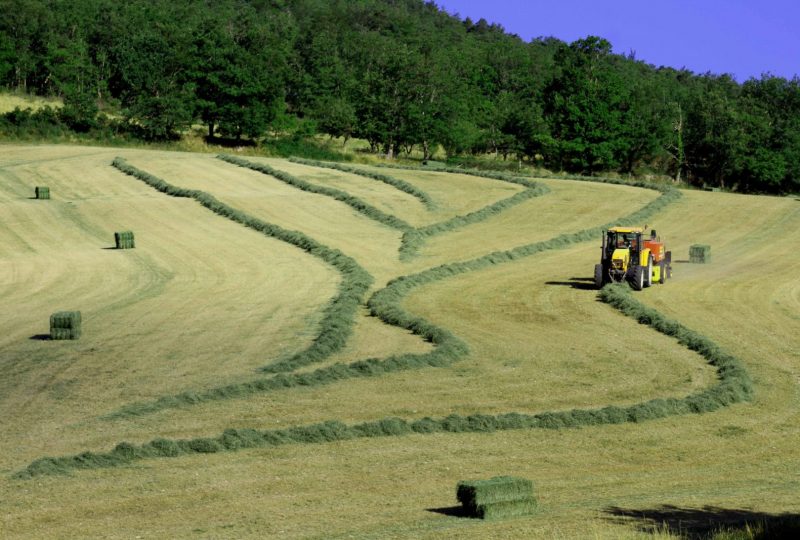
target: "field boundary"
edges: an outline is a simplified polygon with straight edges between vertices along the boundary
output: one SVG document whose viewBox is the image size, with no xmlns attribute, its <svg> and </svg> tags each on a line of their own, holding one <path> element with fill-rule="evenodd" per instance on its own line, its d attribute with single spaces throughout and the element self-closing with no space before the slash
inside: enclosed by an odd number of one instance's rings
<svg viewBox="0 0 800 540">
<path fill-rule="evenodd" d="M 411 165 L 380 163 L 374 166 L 382 168 L 408 170 L 427 172 L 443 172 L 455 174 L 464 174 L 488 178 L 510 177 L 527 181 L 525 177 L 553 180 L 567 180 L 598 183 L 610 184 L 650 189 L 662 192 L 678 189 L 674 186 L 659 184 L 642 180 L 627 179 L 596 176 L 591 176 L 547 174 L 540 174 L 524 173 L 524 177 L 519 175 L 511 175 L 497 171 L 487 171 L 471 168 L 464 169 L 455 167 L 441 167 L 433 168 Z"/>
</svg>

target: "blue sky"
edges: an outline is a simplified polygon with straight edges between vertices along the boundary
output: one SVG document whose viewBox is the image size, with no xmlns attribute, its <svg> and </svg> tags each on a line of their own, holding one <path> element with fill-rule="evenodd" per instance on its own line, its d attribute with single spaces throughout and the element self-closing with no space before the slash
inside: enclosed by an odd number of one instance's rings
<svg viewBox="0 0 800 540">
<path fill-rule="evenodd" d="M 800 74 L 800 0 L 578 0 L 496 0 L 490 1 L 468 0 L 435 0 L 438 5 L 449 13 L 496 23 L 527 41 L 540 36 L 553 36 L 568 42 L 591 35 L 598 35 L 609 40 L 617 53 L 635 52 L 636 58 L 657 66 L 685 67 L 695 72 L 730 73 L 740 82 L 767 72 L 787 78 Z"/>
</svg>

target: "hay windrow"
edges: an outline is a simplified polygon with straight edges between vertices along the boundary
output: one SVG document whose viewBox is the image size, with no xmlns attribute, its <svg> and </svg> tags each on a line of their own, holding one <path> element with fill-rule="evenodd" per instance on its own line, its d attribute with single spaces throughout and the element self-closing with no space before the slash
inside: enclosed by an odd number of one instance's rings
<svg viewBox="0 0 800 540">
<path fill-rule="evenodd" d="M 64 474 L 73 470 L 126 465 L 136 460 L 159 457 L 173 457 L 196 453 L 211 453 L 285 444 L 308 444 L 371 437 L 403 436 L 413 434 L 490 432 L 515 429 L 553 429 L 628 422 L 639 422 L 674 415 L 710 412 L 725 406 L 750 399 L 753 391 L 752 382 L 741 363 L 710 340 L 638 302 L 623 284 L 606 286 L 600 293 L 600 299 L 632 318 L 676 339 L 679 343 L 703 356 L 718 371 L 718 384 L 684 398 L 655 399 L 627 407 L 609 406 L 597 409 L 579 409 L 531 414 L 513 412 L 497 415 L 453 415 L 436 419 L 428 417 L 412 420 L 393 418 L 351 425 L 336 421 L 278 430 L 228 429 L 217 437 L 186 440 L 157 439 L 141 445 L 121 443 L 112 451 L 104 453 L 85 452 L 74 456 L 38 459 L 14 476 L 28 478 L 44 474 Z M 445 265 L 395 280 L 370 298 L 369 305 L 372 312 L 388 323 L 409 328 L 437 344 L 437 348 L 425 355 L 403 355 L 382 360 L 367 360 L 345 366 L 336 365 L 326 369 L 333 380 L 354 376 L 349 370 L 354 369 L 362 377 L 410 367 L 411 357 L 439 358 L 445 364 L 466 353 L 466 345 L 448 332 L 400 309 L 399 300 L 413 288 L 422 284 L 551 249 L 557 249 L 594 238 L 605 226 L 565 235 L 505 252 L 498 252 L 470 261 Z M 309 374 L 277 376 L 270 380 L 277 385 L 313 385 L 327 382 L 327 377 L 318 376 L 324 369 Z M 624 219 L 636 221 L 650 215 L 679 196 L 678 192 L 669 192 Z M 501 515 L 532 508 L 504 509 L 498 508 Z M 187 401 L 194 399 L 188 392 Z M 428 360 L 424 365 L 436 365 Z"/>
<path fill-rule="evenodd" d="M 218 159 L 241 167 L 250 169 L 275 178 L 287 184 L 307 192 L 328 196 L 346 204 L 361 214 L 382 224 L 397 230 L 404 231 L 414 229 L 411 225 L 397 217 L 386 213 L 360 199 L 345 192 L 337 189 L 313 184 L 282 171 L 273 168 L 268 165 L 255 163 L 231 155 L 217 155 Z"/>
<path fill-rule="evenodd" d="M 204 402 L 244 397 L 258 393 L 264 393 L 302 386 L 314 387 L 354 378 L 372 377 L 390 373 L 432 367 L 447 367 L 468 353 L 467 343 L 420 317 L 416 317 L 402 309 L 401 302 L 414 288 L 470 271 L 476 271 L 554 249 L 563 249 L 580 242 L 596 239 L 609 224 L 573 233 L 566 233 L 545 241 L 518 247 L 508 251 L 499 251 L 468 261 L 441 265 L 418 273 L 394 279 L 383 289 L 373 294 L 367 302 L 370 313 L 385 323 L 408 330 L 435 345 L 434 350 L 427 353 L 393 355 L 383 359 L 366 359 L 347 364 L 339 363 L 302 374 L 281 373 L 275 376 L 193 392 L 186 392 L 162 397 L 150 402 L 133 403 L 106 415 L 107 420 L 145 415 L 168 409 L 189 406 Z M 634 223 L 647 218 L 681 196 L 677 190 L 672 190 L 630 215 L 615 222 L 621 224 Z M 328 358 L 323 347 L 315 349 L 314 357 L 300 357 L 268 366 L 264 370 L 274 373 L 291 371 L 300 365 L 307 365 Z"/>
<path fill-rule="evenodd" d="M 160 179 L 130 165 L 123 159 L 118 157 L 111 164 L 121 171 L 143 181 L 152 187 L 170 196 L 192 198 L 213 212 L 264 234 L 295 246 L 333 266 L 341 273 L 342 279 L 337 294 L 324 309 L 319 333 L 309 347 L 287 359 L 266 367 L 266 371 L 290 371 L 322 360 L 342 349 L 351 334 L 356 312 L 373 280 L 372 276 L 353 259 L 338 250 L 330 248 L 297 231 L 291 231 L 255 218 L 222 203 L 209 194 L 198 190 L 191 190 L 175 187 Z"/>
<path fill-rule="evenodd" d="M 420 248 L 427 238 L 462 227 L 483 221 L 525 201 L 545 194 L 550 191 L 546 186 L 540 185 L 533 186 L 512 196 L 468 214 L 454 217 L 448 220 L 405 232 L 402 238 L 400 250 L 400 260 L 406 260 L 412 257 Z"/>
<path fill-rule="evenodd" d="M 111 452 L 99 453 L 85 452 L 73 456 L 41 458 L 33 462 L 13 476 L 22 479 L 43 475 L 66 474 L 74 470 L 123 466 L 142 459 L 228 451 L 288 444 L 316 444 L 354 439 L 436 433 L 473 433 L 525 429 L 558 429 L 630 422 L 635 423 L 677 415 L 705 413 L 751 399 L 753 392 L 752 381 L 740 361 L 722 349 L 706 337 L 666 317 L 635 299 L 626 284 L 610 284 L 600 291 L 600 299 L 629 317 L 675 339 L 684 346 L 698 353 L 717 369 L 718 381 L 715 385 L 683 398 L 655 399 L 627 407 L 609 406 L 597 409 L 578 409 L 530 414 L 512 412 L 496 415 L 453 415 L 436 419 L 428 417 L 412 420 L 392 417 L 381 420 L 350 425 L 334 421 L 277 430 L 229 429 L 216 437 L 187 440 L 158 439 L 139 445 L 120 443 Z M 500 517 L 533 510 L 532 506 L 523 504 L 517 508 L 497 502 L 497 513 L 490 517 Z"/>
<path fill-rule="evenodd" d="M 361 176 L 379 181 L 391 186 L 416 198 L 425 205 L 428 210 L 432 210 L 436 209 L 436 204 L 428 194 L 422 190 L 403 180 L 379 173 L 376 173 L 355 167 L 332 162 L 327 162 L 294 157 L 290 157 L 288 161 L 308 166 L 327 168 Z"/>
<path fill-rule="evenodd" d="M 341 190 L 314 185 L 266 165 L 258 164 L 233 156 L 219 154 L 218 159 L 243 167 L 267 174 L 303 190 L 332 197 L 347 204 L 364 215 L 391 227 L 403 231 L 400 250 L 400 260 L 407 260 L 415 254 L 427 238 L 468 225 L 483 221 L 531 198 L 548 193 L 548 188 L 526 179 L 502 173 L 480 173 L 475 175 L 524 186 L 526 190 L 505 199 L 464 216 L 456 216 L 443 222 L 420 228 L 416 228 L 394 216 L 385 213 L 357 198 Z M 376 173 L 372 173 L 353 167 L 342 166 L 307 160 L 292 158 L 292 162 L 316 166 L 321 166 L 362 175 L 380 180 L 413 194 L 419 194 L 429 200 L 427 194 L 402 181 Z"/>
</svg>

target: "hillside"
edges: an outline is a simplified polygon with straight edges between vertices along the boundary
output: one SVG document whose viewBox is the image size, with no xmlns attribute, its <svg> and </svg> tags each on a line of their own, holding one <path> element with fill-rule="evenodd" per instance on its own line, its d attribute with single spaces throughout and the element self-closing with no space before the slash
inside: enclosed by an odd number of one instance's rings
<svg viewBox="0 0 800 540">
<path fill-rule="evenodd" d="M 583 36 L 569 44 L 549 36 L 525 42 L 491 21 L 461 19 L 424 0 L 217 0 L 211 4 L 191 0 L 0 0 L 0 60 L 0 136 L 0 140 L 65 142 L 86 141 L 108 145 L 153 143 L 178 145 L 252 146 L 268 156 L 304 155 L 340 159 L 350 156 L 339 149 L 320 149 L 315 137 L 362 141 L 370 154 L 484 163 L 495 168 L 524 164 L 530 168 L 585 174 L 655 175 L 738 192 L 781 194 L 800 192 L 800 79 L 763 75 L 740 83 L 728 74 L 705 73 L 648 64 L 629 54 L 616 54 L 605 36 Z M 4 109 L 4 104 L 24 96 L 55 98 L 63 107 L 30 113 Z"/>
<path fill-rule="evenodd" d="M 273 158 L 220 158 L 210 155 L 126 149 L 4 145 L 0 158 L 0 310 L 13 316 L 0 319 L 0 494 L 5 503 L 0 528 L 8 537 L 343 537 L 378 538 L 637 537 L 650 525 L 646 519 L 723 524 L 798 515 L 796 471 L 800 399 L 800 284 L 791 270 L 800 264 L 794 236 L 800 225 L 800 207 L 795 199 L 683 190 L 675 196 L 640 187 L 569 180 L 505 177 L 360 166 L 353 172 Z M 599 245 L 596 228 L 642 211 L 676 256 L 674 280 L 629 296 L 714 342 L 739 362 L 754 391 L 716 402 L 705 394 L 729 380 L 714 362 L 599 300 L 590 280 Z M 533 479 L 540 508 L 534 517 L 489 523 L 453 516 L 455 482 L 505 474 Z M 44 340 L 50 313 L 63 309 L 81 309 L 84 335 L 76 342 Z M 694 415 L 646 404 L 657 398 L 669 403 L 717 403 Z M 711 244 L 712 263 L 687 264 L 689 244 Z M 135 250 L 113 250 L 114 231 L 135 231 Z M 34 186 L 50 186 L 51 201 L 32 200 Z M 164 458 L 143 451 L 157 446 L 179 455 Z M 247 447 L 256 431 L 267 434 L 256 447 Z M 627 420 L 612 424 L 612 411 Z"/>
</svg>

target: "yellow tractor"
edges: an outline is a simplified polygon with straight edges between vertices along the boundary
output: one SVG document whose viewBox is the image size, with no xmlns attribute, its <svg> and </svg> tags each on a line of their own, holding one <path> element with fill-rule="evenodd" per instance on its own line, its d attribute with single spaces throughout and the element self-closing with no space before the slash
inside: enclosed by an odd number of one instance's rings
<svg viewBox="0 0 800 540">
<path fill-rule="evenodd" d="M 613 227 L 604 232 L 600 264 L 595 265 L 595 285 L 599 288 L 610 282 L 629 281 L 634 289 L 639 290 L 650 286 L 653 282 L 664 283 L 672 274 L 671 251 L 665 251 L 665 246 L 654 229 L 649 236 L 645 235 L 646 227 Z"/>
</svg>

